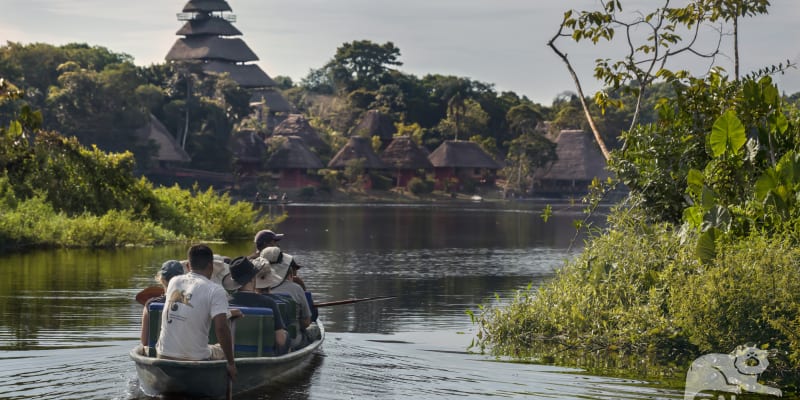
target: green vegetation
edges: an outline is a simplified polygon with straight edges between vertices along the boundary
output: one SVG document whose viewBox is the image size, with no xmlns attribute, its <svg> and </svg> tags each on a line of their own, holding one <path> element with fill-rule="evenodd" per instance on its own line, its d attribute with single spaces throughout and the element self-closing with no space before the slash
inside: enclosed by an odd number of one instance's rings
<svg viewBox="0 0 800 400">
<path fill-rule="evenodd" d="M 720 68 L 699 79 L 684 72 L 658 71 L 675 95 L 655 102 L 656 122 L 637 126 L 620 136 L 622 147 L 611 152 L 609 161 L 620 182 L 630 189 L 630 195 L 612 211 L 606 229 L 594 232 L 583 253 L 564 267 L 552 281 L 540 288 L 522 290 L 504 306 L 484 307 L 481 315 L 472 315 L 480 330 L 476 346 L 499 355 L 553 358 L 565 350 L 626 355 L 668 363 L 683 359 L 682 374 L 693 357 L 705 353 L 727 353 L 740 344 L 751 343 L 778 351 L 771 367 L 785 381 L 797 381 L 800 376 L 800 284 L 797 280 L 800 237 L 800 111 L 785 101 L 767 73 L 781 70 L 781 65 L 731 81 Z M 700 18 L 717 18 L 707 8 Z"/>
<path fill-rule="evenodd" d="M 41 130 L 42 115 L 25 105 L 6 127 L 0 127 L 0 244 L 0 250 L 38 246 L 74 246 L 107 247 L 161 243 L 179 240 L 223 240 L 250 236 L 261 227 L 272 225 L 280 221 L 259 216 L 249 203 L 235 202 L 226 194 L 218 195 L 211 188 L 203 192 L 196 187 L 190 191 L 177 188 L 154 188 L 146 179 L 134 177 L 134 156 L 129 152 L 108 154 L 95 147 L 85 148 L 74 138 L 66 138 L 54 132 Z M 21 91 L 4 80 L 0 80 L 0 106 L 22 97 Z"/>
</svg>

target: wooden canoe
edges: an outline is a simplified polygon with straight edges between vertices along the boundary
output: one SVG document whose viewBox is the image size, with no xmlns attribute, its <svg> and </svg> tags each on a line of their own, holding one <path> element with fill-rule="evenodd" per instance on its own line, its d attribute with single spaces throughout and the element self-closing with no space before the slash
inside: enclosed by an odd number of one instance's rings
<svg viewBox="0 0 800 400">
<path fill-rule="evenodd" d="M 184 361 L 160 359 L 141 355 L 141 347 L 137 346 L 128 354 L 135 363 L 140 387 L 143 393 L 149 396 L 170 395 L 211 398 L 225 398 L 227 389 L 227 378 L 226 361 Z M 280 356 L 255 357 L 236 358 L 236 363 L 238 376 L 233 385 L 233 394 L 245 392 L 273 383 L 286 381 L 304 370 L 310 363 L 313 354 L 321 345 L 326 335 L 321 321 L 316 321 L 320 331 L 320 339 L 315 341 L 300 349 Z"/>
</svg>

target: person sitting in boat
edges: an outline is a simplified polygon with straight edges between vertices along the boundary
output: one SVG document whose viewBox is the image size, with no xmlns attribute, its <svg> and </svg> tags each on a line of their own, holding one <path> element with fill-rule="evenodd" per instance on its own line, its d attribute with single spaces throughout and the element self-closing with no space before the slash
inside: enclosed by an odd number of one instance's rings
<svg viewBox="0 0 800 400">
<path fill-rule="evenodd" d="M 164 290 L 167 288 L 169 282 L 173 277 L 184 274 L 185 272 L 183 264 L 176 260 L 168 260 L 162 264 L 161 268 L 155 277 L 155 280 L 160 283 Z M 148 342 L 149 322 L 149 307 L 150 303 L 163 303 L 166 298 L 165 294 L 160 295 L 149 299 L 145 302 L 142 313 L 141 334 L 140 334 L 142 346 L 147 346 Z"/>
<path fill-rule="evenodd" d="M 230 263 L 230 274 L 225 277 L 222 282 L 225 289 L 229 291 L 234 291 L 228 303 L 232 306 L 267 308 L 272 310 L 274 322 L 276 353 L 281 354 L 285 352 L 288 333 L 279 309 L 277 303 L 271 298 L 263 295 L 257 292 L 255 284 L 256 278 L 259 270 L 247 257 L 238 257 Z"/>
<path fill-rule="evenodd" d="M 298 313 L 297 318 L 302 332 L 309 327 L 311 320 L 311 311 L 303 288 L 289 279 L 291 275 L 291 268 L 292 256 L 286 253 L 282 252 L 280 248 L 273 246 L 262 249 L 261 258 L 269 262 L 269 268 L 262 268 L 256 279 L 256 289 L 267 290 L 270 295 L 288 295 L 297 305 Z M 305 334 L 293 338 L 291 345 L 292 348 L 298 348 L 303 346 Z"/>
<path fill-rule="evenodd" d="M 167 287 L 166 298 L 156 350 L 159 358 L 196 361 L 226 359 L 228 375 L 234 380 L 237 373 L 228 318 L 242 316 L 238 309 L 229 311 L 227 293 L 223 287 L 210 281 L 213 271 L 214 253 L 207 245 L 194 245 L 188 250 L 189 273 L 177 276 L 171 279 Z M 212 320 L 215 328 L 215 333 L 219 343 L 212 345 L 208 345 L 208 337 Z"/>
<path fill-rule="evenodd" d="M 277 234 L 270 230 L 260 230 L 255 236 L 254 240 L 256 248 L 256 252 L 249 256 L 251 260 L 259 257 L 264 249 L 268 247 L 279 247 L 278 243 L 284 236 L 284 234 Z M 304 291 L 307 290 L 304 281 L 297 275 L 297 271 L 303 266 L 298 264 L 294 258 L 292 258 L 290 267 L 293 269 L 292 280 L 299 285 Z"/>
</svg>

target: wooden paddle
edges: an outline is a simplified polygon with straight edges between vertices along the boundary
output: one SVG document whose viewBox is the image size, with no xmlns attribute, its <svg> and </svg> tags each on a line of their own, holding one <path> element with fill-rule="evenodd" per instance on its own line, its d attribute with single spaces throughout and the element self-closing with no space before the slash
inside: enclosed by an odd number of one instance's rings
<svg viewBox="0 0 800 400">
<path fill-rule="evenodd" d="M 136 301 L 140 304 L 144 305 L 149 299 L 163 295 L 166 292 L 162 286 L 152 286 L 147 288 L 146 288 L 139 292 L 135 297 Z"/>
<path fill-rule="evenodd" d="M 383 300 L 388 299 L 395 298 L 398 296 L 377 296 L 379 297 L 361 298 L 357 298 L 341 300 L 318 303 L 314 303 L 314 307 L 325 307 L 337 305 L 350 304 L 359 302 L 379 300 Z"/>
</svg>

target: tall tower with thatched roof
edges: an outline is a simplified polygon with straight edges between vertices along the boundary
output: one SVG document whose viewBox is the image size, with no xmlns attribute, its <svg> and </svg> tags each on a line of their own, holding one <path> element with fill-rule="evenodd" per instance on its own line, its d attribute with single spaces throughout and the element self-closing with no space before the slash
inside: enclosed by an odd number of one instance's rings
<svg viewBox="0 0 800 400">
<path fill-rule="evenodd" d="M 203 72 L 211 74 L 227 74 L 242 87 L 249 90 L 252 94 L 251 103 L 261 103 L 267 106 L 271 112 L 290 112 L 291 106 L 276 89 L 277 85 L 258 65 L 250 63 L 260 60 L 241 38 L 242 34 L 232 23 L 236 22 L 236 16 L 231 13 L 232 9 L 225 0 L 189 0 L 178 17 L 178 21 L 186 21 L 176 34 L 181 37 L 173 45 L 166 56 L 167 62 L 189 62 L 198 64 Z"/>
</svg>

